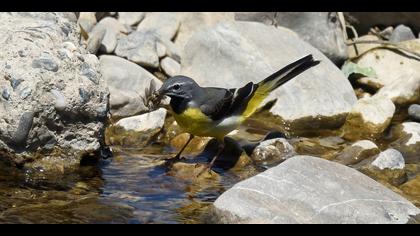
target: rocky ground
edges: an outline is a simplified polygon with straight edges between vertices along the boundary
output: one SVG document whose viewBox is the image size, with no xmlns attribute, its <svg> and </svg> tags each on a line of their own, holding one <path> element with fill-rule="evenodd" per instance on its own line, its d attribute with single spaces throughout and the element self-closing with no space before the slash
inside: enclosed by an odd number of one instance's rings
<svg viewBox="0 0 420 236">
<path fill-rule="evenodd" d="M 106 145 L 111 146 L 115 153 L 137 150 L 136 155 L 144 155 L 143 148 L 160 145 L 164 157 L 176 152 L 188 138 L 165 109 L 150 112 L 141 99 L 152 80 L 159 86 L 168 77 L 179 74 L 192 77 L 202 86 L 239 87 L 250 81 L 257 82 L 289 63 L 307 54 L 313 54 L 321 63 L 275 91 L 265 101 L 266 105 L 239 129 L 231 134 L 227 147 L 211 173 L 195 179 L 207 157 L 214 153 L 215 141 L 208 138 L 195 138 L 186 150 L 187 161 L 176 163 L 167 173 L 176 180 L 193 182 L 188 193 L 197 196 L 203 190 L 219 185 L 233 187 L 222 191 L 211 210 L 211 222 L 239 223 L 408 223 L 420 212 L 420 41 L 417 37 L 418 25 L 411 13 L 404 15 L 390 14 L 386 21 L 377 22 L 363 14 L 319 13 L 232 13 L 83 12 L 79 13 L 1 13 L 0 17 L 5 23 L 0 26 L 2 46 L 0 75 L 0 147 L 1 157 L 26 169 L 34 168 L 49 172 L 77 167 L 84 160 L 95 160 L 103 154 Z M 162 164 L 158 159 L 129 167 L 132 171 Z M 237 176 L 236 181 L 226 179 L 226 172 Z"/>
</svg>

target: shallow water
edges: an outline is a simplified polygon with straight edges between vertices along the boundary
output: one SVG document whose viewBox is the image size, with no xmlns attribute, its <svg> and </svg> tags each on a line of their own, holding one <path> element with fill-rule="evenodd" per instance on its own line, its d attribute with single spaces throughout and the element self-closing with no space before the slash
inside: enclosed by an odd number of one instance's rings
<svg viewBox="0 0 420 236">
<path fill-rule="evenodd" d="M 172 156 L 174 151 L 166 144 L 156 143 L 141 149 L 117 146 L 112 147 L 114 158 L 102 160 L 96 166 L 82 166 L 79 171 L 63 175 L 49 175 L 40 170 L 18 170 L 5 163 L 0 163 L 0 223 L 167 223 L 171 224 L 182 223 L 214 223 L 211 212 L 212 204 L 218 196 L 239 181 L 252 176 L 271 166 L 277 165 L 281 161 L 275 161 L 266 166 L 256 166 L 252 164 L 244 167 L 225 170 L 215 169 L 220 174 L 210 178 L 197 178 L 187 167 L 197 163 L 206 163 L 206 155 L 188 155 L 184 163 L 194 163 L 185 167 L 186 173 L 169 171 L 163 164 L 163 159 Z M 350 143 L 335 136 L 308 138 L 293 138 L 289 140 L 299 154 L 306 154 L 320 156 L 327 159 L 333 159 L 335 154 Z M 261 139 L 271 128 L 262 127 L 251 122 L 244 125 L 237 136 L 253 140 Z M 411 172 L 410 180 L 419 173 L 420 168 L 416 165 Z M 418 223 L 418 220 L 413 220 L 412 223 Z"/>
</svg>

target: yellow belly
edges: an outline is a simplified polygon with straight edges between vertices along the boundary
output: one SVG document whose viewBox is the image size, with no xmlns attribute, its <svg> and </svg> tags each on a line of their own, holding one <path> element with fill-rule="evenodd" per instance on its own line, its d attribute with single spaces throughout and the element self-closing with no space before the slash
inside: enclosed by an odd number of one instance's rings
<svg viewBox="0 0 420 236">
<path fill-rule="evenodd" d="M 183 130 L 194 135 L 199 136 L 203 136 L 214 137 L 222 140 L 224 136 L 237 127 L 239 123 L 231 125 L 229 127 L 221 125 L 224 122 L 215 122 L 210 118 L 203 114 L 200 109 L 194 108 L 187 108 L 183 113 L 179 114 L 174 113 L 174 117 L 177 122 Z"/>
</svg>

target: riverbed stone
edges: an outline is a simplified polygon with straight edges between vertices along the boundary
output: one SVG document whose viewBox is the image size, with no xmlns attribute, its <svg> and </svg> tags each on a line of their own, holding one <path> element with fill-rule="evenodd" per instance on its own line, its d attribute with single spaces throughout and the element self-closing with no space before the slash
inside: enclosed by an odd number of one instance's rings
<svg viewBox="0 0 420 236">
<path fill-rule="evenodd" d="M 279 117 L 279 125 L 286 124 L 292 130 L 306 130 L 339 127 L 344 123 L 346 117 L 352 106 L 356 101 L 356 97 L 350 83 L 332 62 L 319 51 L 300 39 L 294 32 L 284 28 L 278 28 L 255 22 L 224 22 L 197 32 L 192 36 L 185 47 L 181 65 L 181 74 L 192 77 L 202 86 L 219 86 L 231 88 L 243 86 L 250 81 L 258 82 L 290 63 L 311 53 L 316 60 L 321 60 L 320 64 L 306 71 L 291 81 L 271 93 L 265 101 L 278 99 L 270 111 Z M 232 65 L 226 68 L 227 64 Z"/>
<path fill-rule="evenodd" d="M 165 39 L 170 40 L 174 37 L 179 27 L 180 23 L 177 16 L 175 12 L 151 12 L 147 13 L 145 19 L 137 26 L 137 31 L 144 32 L 152 32 L 160 37 Z"/>
<path fill-rule="evenodd" d="M 123 128 L 128 131 L 143 132 L 151 130 L 160 129 L 162 128 L 165 120 L 166 114 L 166 110 L 162 108 L 158 109 L 158 110 L 147 113 L 141 115 L 124 118 L 118 121 L 115 125 Z"/>
<path fill-rule="evenodd" d="M 119 57 L 110 55 L 102 55 L 99 60 L 101 67 L 101 73 L 109 88 L 111 93 L 110 98 L 111 115 L 117 118 L 126 117 L 141 114 L 147 112 L 148 108 L 144 104 L 140 96 L 144 96 L 145 89 L 149 87 L 151 80 L 153 80 L 159 88 L 162 82 L 145 69 L 134 63 Z"/>
<path fill-rule="evenodd" d="M 390 84 L 393 84 L 394 81 L 398 81 L 402 84 L 402 80 L 404 82 L 413 77 L 419 77 L 420 71 L 420 61 L 411 58 L 409 54 L 404 54 L 392 49 L 382 48 L 380 44 L 373 44 L 374 48 L 357 58 L 356 62 L 360 67 L 371 68 L 375 73 L 377 77 L 368 78 L 364 80 L 359 80 L 360 83 L 370 86 L 374 89 L 378 89 Z M 402 47 L 405 47 L 416 52 L 420 52 L 420 39 L 411 40 L 400 43 Z"/>
<path fill-rule="evenodd" d="M 420 157 L 419 155 L 420 151 L 420 123 L 414 122 L 404 122 L 393 127 L 392 132 L 397 139 L 389 145 L 401 152 L 404 157 L 406 163 L 420 163 Z"/>
<path fill-rule="evenodd" d="M 79 15 L 77 22 L 86 32 L 90 32 L 93 28 L 97 21 L 96 17 L 95 12 L 80 12 Z"/>
<path fill-rule="evenodd" d="M 244 181 L 238 183 L 221 195 L 214 203 L 215 211 L 221 222 L 232 223 L 251 221 L 259 221 L 273 223 L 407 223 L 409 217 L 420 213 L 420 210 L 407 200 L 370 178 L 353 169 L 337 163 L 310 156 L 295 156 L 285 161 L 279 165 Z"/>
<path fill-rule="evenodd" d="M 131 26 L 134 26 L 141 22 L 144 18 L 146 14 L 145 12 L 118 12 L 118 21 L 119 21 L 123 24 Z"/>
<path fill-rule="evenodd" d="M 235 20 L 252 21 L 256 21 L 271 25 L 275 24 L 276 25 L 288 28 L 296 32 L 302 40 L 306 41 L 326 55 L 330 60 L 336 63 L 341 63 L 348 58 L 347 48 L 344 37 L 341 25 L 336 12 L 239 12 L 235 13 Z"/>
<path fill-rule="evenodd" d="M 294 147 L 284 138 L 274 138 L 276 139 L 271 139 L 261 142 L 253 151 L 251 156 L 253 160 L 257 163 L 265 165 L 273 163 L 278 163 L 292 157 L 295 153 Z"/>
<path fill-rule="evenodd" d="M 415 104 L 411 105 L 408 109 L 408 114 L 411 120 L 415 121 L 420 122 L 420 105 L 418 104 Z"/>
<path fill-rule="evenodd" d="M 345 148 L 337 155 L 336 160 L 340 163 L 346 165 L 353 165 L 358 163 L 362 161 L 379 153 L 380 151 L 376 144 L 369 140 L 363 140 L 353 143 L 352 145 Z"/>
<path fill-rule="evenodd" d="M 396 150 L 391 148 L 384 151 L 379 154 L 371 164 L 372 165 L 382 170 L 385 169 L 404 169 L 405 165 L 405 162 L 403 157 L 401 153 Z"/>
<path fill-rule="evenodd" d="M 154 33 L 150 31 L 144 32 L 137 31 L 132 33 L 125 37 L 119 39 L 114 53 L 118 56 L 123 57 L 142 66 L 146 67 L 157 68 L 159 65 L 159 58 L 156 51 L 156 45 L 157 37 Z"/>
<path fill-rule="evenodd" d="M 165 58 L 161 60 L 161 66 L 163 70 L 168 76 L 172 76 L 179 75 L 181 70 L 181 66 L 178 62 L 173 59 L 169 57 L 165 57 Z"/>
<path fill-rule="evenodd" d="M 390 42 L 392 42 L 396 43 L 409 40 L 416 39 L 416 38 L 414 34 L 410 28 L 405 25 L 401 24 L 402 25 L 398 25 L 393 31 L 389 39 Z"/>
<path fill-rule="evenodd" d="M 355 140 L 362 138 L 372 138 L 376 137 L 382 133 L 389 125 L 394 114 L 395 110 L 395 106 L 392 101 L 388 98 L 383 96 L 379 96 L 375 95 L 375 96 L 359 99 L 357 103 L 353 107 L 346 119 L 346 121 L 343 127 L 344 136 L 346 139 Z"/>
</svg>

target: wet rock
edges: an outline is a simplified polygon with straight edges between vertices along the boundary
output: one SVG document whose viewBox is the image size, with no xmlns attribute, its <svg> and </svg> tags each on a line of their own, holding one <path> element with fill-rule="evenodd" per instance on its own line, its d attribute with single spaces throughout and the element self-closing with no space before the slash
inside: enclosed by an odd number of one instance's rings
<svg viewBox="0 0 420 236">
<path fill-rule="evenodd" d="M 186 180 L 190 180 L 194 182 L 199 182 L 207 180 L 207 179 L 220 180 L 220 175 L 213 171 L 212 169 L 210 172 L 208 171 L 201 172 L 206 169 L 206 166 L 201 164 L 189 163 L 179 162 L 174 164 L 171 168 L 169 174 L 177 178 L 183 179 Z M 199 174 L 202 172 L 200 176 Z"/>
<path fill-rule="evenodd" d="M 362 161 L 379 153 L 380 151 L 378 147 L 372 141 L 366 140 L 361 140 L 363 141 L 358 141 L 351 145 L 343 149 L 342 152 L 337 155 L 336 160 L 340 163 L 346 165 L 353 165 L 358 163 Z"/>
<path fill-rule="evenodd" d="M 138 31 L 132 33 L 129 35 L 118 40 L 118 42 L 115 50 L 115 54 L 121 57 L 123 57 L 142 66 L 154 68 L 158 68 L 159 64 L 159 58 L 156 51 L 156 42 L 158 39 L 156 35 L 152 32 L 142 32 Z"/>
<path fill-rule="evenodd" d="M 404 169 L 405 165 L 404 159 L 401 153 L 394 149 L 387 149 L 379 154 L 377 158 L 370 164 L 382 170 L 385 169 L 392 169 L 390 170 L 397 169 Z"/>
<path fill-rule="evenodd" d="M 340 63 L 348 58 L 347 48 L 340 23 L 336 12 L 243 12 L 239 13 L 235 13 L 235 20 L 256 21 L 271 25 L 275 24 L 284 27 L 288 28 L 296 32 L 300 37 L 300 38 L 309 43 L 326 55 L 329 59 L 335 63 Z"/>
<path fill-rule="evenodd" d="M 187 154 L 201 152 L 205 147 L 208 143 L 211 138 L 209 137 L 202 137 L 196 136 L 185 149 L 182 154 Z M 173 138 L 170 142 L 170 145 L 175 148 L 176 148 L 177 152 L 183 147 L 188 140 L 190 135 L 187 133 L 182 133 Z"/>
<path fill-rule="evenodd" d="M 390 184 L 394 186 L 399 186 L 407 180 L 407 175 L 404 169 L 405 165 L 404 159 L 400 152 L 396 150 L 391 148 L 386 150 L 382 152 L 376 157 L 374 161 L 369 164 L 365 166 L 361 167 L 360 171 L 374 179 L 384 184 Z"/>
<path fill-rule="evenodd" d="M 398 25 L 394 30 L 391 35 L 389 39 L 390 42 L 394 42 L 396 43 L 409 40 L 416 39 L 416 38 L 414 34 L 410 28 L 404 25 Z"/>
<path fill-rule="evenodd" d="M 170 40 L 174 37 L 179 27 L 180 23 L 175 13 L 171 12 L 152 12 L 147 14 L 145 18 L 137 27 L 137 31 L 144 32 L 152 32 L 160 37 L 165 39 Z"/>
<path fill-rule="evenodd" d="M 12 144 L 17 146 L 21 146 L 18 148 L 23 148 L 22 145 L 25 145 L 29 133 L 32 127 L 33 123 L 34 116 L 34 112 L 25 112 L 21 116 L 16 130 L 12 138 Z"/>
<path fill-rule="evenodd" d="M 254 150 L 251 156 L 253 160 L 257 162 L 265 165 L 270 164 L 275 162 L 278 163 L 292 157 L 295 153 L 293 146 L 287 142 L 287 140 L 283 138 L 275 138 L 277 139 L 272 139 L 261 142 Z"/>
<path fill-rule="evenodd" d="M 126 130 L 128 131 L 143 132 L 150 130 L 161 129 L 163 126 L 165 120 L 166 114 L 166 110 L 162 108 L 158 109 L 158 110 L 140 115 L 126 118 L 120 120 L 114 125 L 120 126 Z"/>
<path fill-rule="evenodd" d="M 394 126 L 392 131 L 393 135 L 397 137 L 395 141 L 391 143 L 391 146 L 401 152 L 404 157 L 406 163 L 420 163 L 420 157 L 419 155 L 420 151 L 420 123 L 412 122 L 405 122 Z"/>
<path fill-rule="evenodd" d="M 99 60 L 100 60 L 101 69 L 100 71 L 104 79 L 107 83 L 111 92 L 110 101 L 111 114 L 115 117 L 126 117 L 144 113 L 148 110 L 139 96 L 144 96 L 145 89 L 149 87 L 151 79 L 155 81 L 158 88 L 163 83 L 161 82 L 146 70 L 135 64 L 120 57 L 108 55 L 102 55 Z"/>
<path fill-rule="evenodd" d="M 181 74 L 192 77 L 202 86 L 241 87 L 250 81 L 258 82 L 284 66 L 305 55 L 312 53 L 316 59 L 322 62 L 273 92 L 265 101 L 278 99 L 271 111 L 280 118 L 279 124 L 285 123 L 293 130 L 306 130 L 337 127 L 343 124 L 347 114 L 356 101 L 356 97 L 351 86 L 340 70 L 319 51 L 301 40 L 292 31 L 282 28 L 277 28 L 254 22 L 235 22 L 233 23 L 225 23 L 200 31 L 193 35 L 187 45 L 183 55 Z M 232 65 L 227 69 L 226 64 Z"/>
<path fill-rule="evenodd" d="M 43 53 L 41 56 L 42 57 L 37 58 L 32 61 L 32 67 L 35 68 L 41 68 L 49 71 L 56 72 L 58 71 L 59 67 L 57 63 L 51 55 Z"/>
<path fill-rule="evenodd" d="M 416 104 L 411 105 L 408 109 L 408 114 L 411 120 L 415 121 L 420 122 L 420 105 Z"/>
<path fill-rule="evenodd" d="M 77 22 L 77 24 L 81 26 L 86 32 L 90 32 L 93 28 L 97 21 L 96 17 L 95 12 L 80 12 L 79 15 Z"/>
<path fill-rule="evenodd" d="M 353 107 L 346 119 L 346 121 L 343 127 L 344 135 L 346 139 L 356 140 L 362 138 L 373 138 L 379 135 L 387 128 L 390 123 L 392 118 L 395 111 L 395 106 L 390 99 L 380 96 L 375 95 L 375 96 L 360 99 Z"/>
<path fill-rule="evenodd" d="M 274 223 L 406 223 L 410 216 L 419 214 L 420 210 L 407 200 L 373 180 L 353 169 L 340 164 L 309 156 L 295 156 L 277 166 L 244 181 L 238 183 L 224 193 L 215 201 L 214 205 L 221 222 L 234 223 L 249 221 L 258 221 Z"/>
<path fill-rule="evenodd" d="M 137 25 L 139 23 L 143 20 L 145 16 L 145 12 L 118 12 L 118 21 L 119 21 L 123 24 L 131 26 Z"/>
<path fill-rule="evenodd" d="M 173 76 L 178 75 L 180 74 L 181 66 L 178 62 L 173 59 L 169 57 L 165 57 L 161 62 L 161 66 L 164 72 L 169 76 Z"/>
<path fill-rule="evenodd" d="M 0 65 L 8 65 L 0 68 L 0 74 L 5 75 L 6 79 L 0 79 L 0 88 L 12 86 L 13 90 L 6 106 L 3 99 L 0 100 L 0 150 L 2 156 L 23 167 L 40 166 L 46 171 L 55 169 L 49 160 L 57 157 L 61 162 L 64 169 L 77 168 L 83 156 L 93 155 L 99 150 L 103 141 L 105 115 L 97 110 L 108 110 L 108 91 L 99 73 L 97 77 L 97 84 L 93 83 L 82 74 L 83 55 L 89 54 L 79 43 L 80 33 L 76 21 L 68 17 L 69 13 L 61 13 L 45 12 L 43 13 L 0 13 L 0 20 L 5 23 L 0 26 L 0 39 L 2 43 L 0 59 Z M 61 61 L 59 54 L 60 50 L 65 50 L 75 56 Z M 79 93 L 81 88 L 89 94 L 89 101 L 81 101 Z M 88 66 L 95 71 L 99 70 L 99 63 Z M 63 134 L 73 134 L 73 139 L 66 139 Z M 17 55 L 20 50 L 24 51 L 25 57 Z"/>
<path fill-rule="evenodd" d="M 186 44 L 193 34 L 194 34 L 198 31 L 207 27 L 213 26 L 221 22 L 234 21 L 234 12 L 178 12 L 176 17 L 180 20 L 180 24 L 175 41 L 176 46 L 183 51 Z M 172 56 L 171 57 L 179 61 Z"/>
<path fill-rule="evenodd" d="M 400 188 L 404 193 L 405 194 L 409 196 L 406 196 L 413 200 L 417 205 L 418 207 L 420 204 L 420 175 L 417 175 L 417 176 L 409 181 L 400 186 Z"/>
<path fill-rule="evenodd" d="M 359 80 L 359 82 L 375 89 L 383 87 L 386 85 L 393 84 L 394 81 L 405 81 L 410 78 L 418 76 L 420 65 L 420 61 L 411 59 L 410 57 L 390 49 L 380 48 L 380 45 L 374 45 L 374 48 L 362 55 L 357 60 L 357 65 L 364 67 L 371 67 L 376 73 L 376 78 L 366 78 L 363 80 Z M 420 48 L 420 39 L 402 42 L 401 46 L 408 48 L 410 48 L 415 51 Z"/>
</svg>

